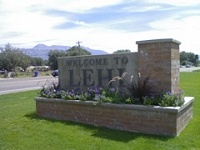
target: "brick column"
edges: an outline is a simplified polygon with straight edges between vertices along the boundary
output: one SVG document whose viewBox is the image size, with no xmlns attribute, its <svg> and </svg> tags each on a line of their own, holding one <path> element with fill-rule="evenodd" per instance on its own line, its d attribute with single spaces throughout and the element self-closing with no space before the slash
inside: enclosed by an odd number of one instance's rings
<svg viewBox="0 0 200 150">
<path fill-rule="evenodd" d="M 139 71 L 142 77 L 146 77 L 150 75 L 150 81 L 149 83 L 153 91 L 157 93 L 164 92 L 169 92 L 167 91 L 174 93 L 174 94 L 179 93 L 179 69 L 180 65 L 179 46 L 181 44 L 179 41 L 172 39 L 158 39 L 154 40 L 138 41 L 135 43 L 138 44 L 138 73 Z"/>
</svg>

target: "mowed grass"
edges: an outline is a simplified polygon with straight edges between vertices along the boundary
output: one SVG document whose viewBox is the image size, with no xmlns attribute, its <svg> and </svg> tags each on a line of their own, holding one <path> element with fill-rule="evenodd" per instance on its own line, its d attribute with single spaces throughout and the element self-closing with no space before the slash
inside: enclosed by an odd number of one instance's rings
<svg viewBox="0 0 200 150">
<path fill-rule="evenodd" d="M 184 91 L 186 96 L 194 96 L 195 98 L 193 110 L 194 114 L 192 119 L 190 122 L 178 137 L 169 137 L 149 135 L 113 130 L 100 127 L 96 127 L 65 121 L 59 121 L 41 118 L 36 116 L 35 111 L 35 104 L 34 97 L 37 96 L 37 91 L 31 91 L 4 95 L 0 95 L 0 150 L 63 150 L 71 149 L 78 150 L 130 150 L 136 149 L 141 150 L 145 149 L 152 150 L 158 149 L 161 150 L 200 150 L 200 72 L 194 72 L 192 73 L 181 73 L 181 81 L 180 86 Z"/>
</svg>

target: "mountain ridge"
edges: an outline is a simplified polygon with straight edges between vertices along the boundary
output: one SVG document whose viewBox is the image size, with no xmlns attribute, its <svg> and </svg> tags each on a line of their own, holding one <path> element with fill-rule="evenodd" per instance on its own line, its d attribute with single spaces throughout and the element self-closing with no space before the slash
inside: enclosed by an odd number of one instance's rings
<svg viewBox="0 0 200 150">
<path fill-rule="evenodd" d="M 58 50 L 67 51 L 70 47 L 71 49 L 71 46 L 55 45 L 48 46 L 42 43 L 40 43 L 36 45 L 32 48 L 21 48 L 21 49 L 23 53 L 32 57 L 40 57 L 45 60 L 49 59 L 48 58 L 48 53 L 52 50 Z M 96 55 L 109 54 L 106 51 L 93 49 L 88 47 L 80 46 L 90 52 L 92 55 Z"/>
</svg>

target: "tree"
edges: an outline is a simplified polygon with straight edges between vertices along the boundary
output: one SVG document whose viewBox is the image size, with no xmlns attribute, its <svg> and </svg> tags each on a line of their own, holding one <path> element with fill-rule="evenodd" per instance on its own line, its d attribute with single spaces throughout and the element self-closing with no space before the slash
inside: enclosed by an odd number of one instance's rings
<svg viewBox="0 0 200 150">
<path fill-rule="evenodd" d="M 51 69 L 56 70 L 54 69 L 58 69 L 58 62 L 57 58 L 59 57 L 63 57 L 67 55 L 65 51 L 59 50 L 51 50 L 48 55 L 49 59 L 48 57 L 48 65 L 49 65 Z"/>
<path fill-rule="evenodd" d="M 121 50 L 114 51 L 113 54 L 122 53 L 127 53 L 132 52 L 128 49 L 119 49 Z"/>
<path fill-rule="evenodd" d="M 21 51 L 17 48 L 13 47 L 10 43 L 6 44 L 4 48 L 1 48 L 0 59 L 0 69 L 4 69 L 8 71 L 12 71 L 13 70 L 17 67 L 22 67 L 25 71 L 26 67 L 28 67 L 30 63 L 29 56 L 26 55 Z"/>
<path fill-rule="evenodd" d="M 91 53 L 84 49 L 78 46 L 74 46 L 72 47 L 65 52 L 67 52 L 67 56 L 73 56 L 86 55 L 91 55 Z"/>
<path fill-rule="evenodd" d="M 30 57 L 22 53 L 18 56 L 20 60 L 19 61 L 18 67 L 19 66 L 20 67 L 25 71 L 28 66 L 30 66 Z"/>
<path fill-rule="evenodd" d="M 30 57 L 30 65 L 35 66 L 41 66 L 45 65 L 45 61 L 40 57 Z"/>
<path fill-rule="evenodd" d="M 196 66 L 198 65 L 199 61 L 199 56 L 193 53 L 189 52 L 182 51 L 181 53 L 180 51 L 180 64 L 183 65 L 192 64 Z"/>
<path fill-rule="evenodd" d="M 91 53 L 84 49 L 78 46 L 74 46 L 69 49 L 65 51 L 67 52 L 60 50 L 51 50 L 48 55 L 49 56 L 48 61 L 48 63 L 51 68 L 51 69 L 55 70 L 58 69 L 58 62 L 57 58 L 59 57 L 70 56 L 87 55 L 91 55 Z"/>
</svg>

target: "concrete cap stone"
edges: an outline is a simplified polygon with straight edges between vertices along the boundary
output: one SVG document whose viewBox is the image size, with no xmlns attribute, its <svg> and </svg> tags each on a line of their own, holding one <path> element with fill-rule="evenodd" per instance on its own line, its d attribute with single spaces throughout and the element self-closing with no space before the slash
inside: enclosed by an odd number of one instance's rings
<svg viewBox="0 0 200 150">
<path fill-rule="evenodd" d="M 146 40 L 140 41 L 136 41 L 136 44 L 146 44 L 155 43 L 159 43 L 172 42 L 176 43 L 180 45 L 182 43 L 179 41 L 171 38 L 167 38 L 165 39 L 158 39 Z"/>
</svg>

